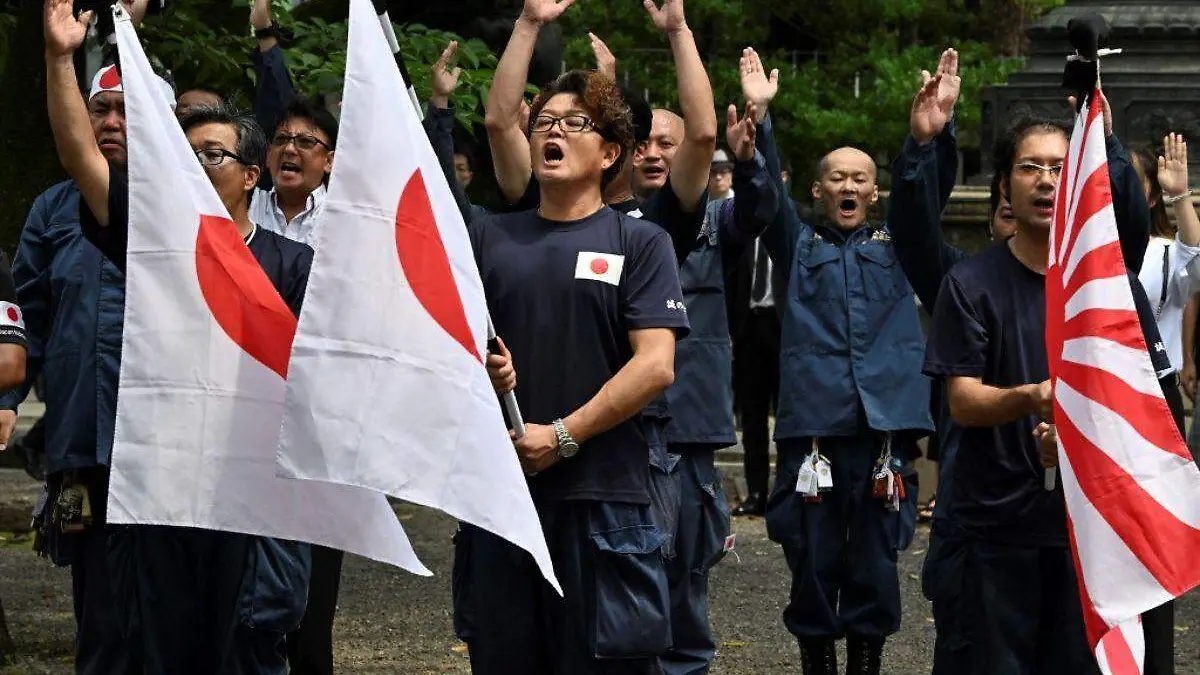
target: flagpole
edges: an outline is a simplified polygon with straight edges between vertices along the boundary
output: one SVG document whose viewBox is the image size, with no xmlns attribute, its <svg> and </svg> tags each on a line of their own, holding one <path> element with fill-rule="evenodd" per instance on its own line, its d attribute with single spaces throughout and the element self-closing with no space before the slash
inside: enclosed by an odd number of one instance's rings
<svg viewBox="0 0 1200 675">
<path fill-rule="evenodd" d="M 515 395 L 515 391 L 511 390 L 501 396 L 502 403 L 511 423 L 516 437 L 521 439 L 525 434 L 525 429 L 521 413 Z M 498 338 L 489 314 L 487 325 L 488 340 L 487 344 L 489 353 L 496 354 L 500 353 Z"/>
<path fill-rule="evenodd" d="M 416 110 L 419 119 L 424 120 L 424 112 L 400 51 L 400 48 L 393 24 L 388 14 L 386 0 L 371 0 L 375 9 L 386 39 L 395 59 L 410 98 Z"/>
</svg>

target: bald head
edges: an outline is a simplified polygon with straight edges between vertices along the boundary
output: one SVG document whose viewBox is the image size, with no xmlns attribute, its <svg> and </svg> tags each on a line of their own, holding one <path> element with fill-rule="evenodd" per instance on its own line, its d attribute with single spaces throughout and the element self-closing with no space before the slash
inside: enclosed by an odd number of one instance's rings
<svg viewBox="0 0 1200 675">
<path fill-rule="evenodd" d="M 652 114 L 652 121 L 650 135 L 647 141 L 639 145 L 634 154 L 634 172 L 633 179 L 634 191 L 643 197 L 665 185 L 673 159 L 684 136 L 684 120 L 678 115 L 665 109 L 655 109 Z"/>
<path fill-rule="evenodd" d="M 849 147 L 843 147 L 830 152 L 819 163 L 819 180 L 812 185 L 812 198 L 822 204 L 825 215 L 830 223 L 842 229 L 853 230 L 863 225 L 866 221 L 869 209 L 878 199 L 878 191 L 876 183 L 877 172 L 875 164 L 871 157 L 861 150 Z"/>
<path fill-rule="evenodd" d="M 818 168 L 819 174 L 822 178 L 835 169 L 852 170 L 862 170 L 868 172 L 872 181 L 875 181 L 877 171 L 874 160 L 865 152 L 856 148 L 846 146 L 834 150 L 826 155 L 820 160 Z"/>
</svg>

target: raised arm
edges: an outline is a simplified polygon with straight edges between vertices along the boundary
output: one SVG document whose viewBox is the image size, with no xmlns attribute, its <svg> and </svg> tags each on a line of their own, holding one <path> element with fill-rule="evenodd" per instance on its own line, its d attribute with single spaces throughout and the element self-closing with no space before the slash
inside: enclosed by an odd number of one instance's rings
<svg viewBox="0 0 1200 675">
<path fill-rule="evenodd" d="M 888 207 L 888 229 L 899 261 L 918 298 L 927 311 L 932 312 L 942 280 L 951 267 L 965 257 L 965 253 L 947 243 L 942 233 L 941 218 L 945 202 L 945 173 L 954 173 L 957 167 L 943 167 L 943 162 L 949 160 L 944 149 L 947 144 L 940 137 L 953 134 L 952 123 L 953 110 L 959 94 L 961 80 L 957 74 L 957 54 L 951 49 L 943 53 L 936 75 L 922 72 L 924 83 L 915 97 L 910 116 L 910 135 L 893 164 L 893 181 Z"/>
<path fill-rule="evenodd" d="M 1142 267 L 1151 230 L 1151 213 L 1145 197 L 1141 181 L 1132 164 L 1128 153 L 1113 131 L 1111 109 L 1107 100 L 1101 92 L 1103 108 L 1103 121 L 1106 138 L 1107 159 L 1112 193 L 1113 206 L 1121 249 L 1127 268 L 1136 274 Z"/>
<path fill-rule="evenodd" d="M 437 158 L 465 222 L 469 223 L 473 217 L 470 202 L 454 171 L 454 154 L 453 133 L 455 122 L 455 111 L 450 100 L 458 86 L 462 68 L 455 66 L 458 46 L 457 42 L 451 41 L 431 69 L 430 75 L 432 92 L 428 113 L 423 124 Z"/>
<path fill-rule="evenodd" d="M 1188 247 L 1200 247 L 1200 219 L 1197 215 L 1189 186 L 1187 148 L 1186 141 L 1181 134 L 1172 133 L 1163 138 L 1164 155 L 1159 157 L 1157 171 L 1163 202 L 1173 210 L 1178 224 L 1177 236 L 1180 243 Z"/>
<path fill-rule="evenodd" d="M 765 158 L 755 150 L 755 137 L 757 132 L 755 103 L 749 102 L 743 119 L 738 120 L 736 106 L 730 105 L 727 114 L 727 141 L 734 154 L 736 161 L 733 174 L 734 197 L 731 205 L 723 206 L 721 218 L 722 235 L 721 242 L 726 256 L 736 259 L 748 245 L 764 232 L 776 218 L 781 199 L 775 183 L 768 174 Z"/>
<path fill-rule="evenodd" d="M 692 33 L 686 22 L 683 0 L 664 0 L 660 9 L 654 0 L 644 0 L 644 4 L 655 25 L 667 35 L 676 67 L 681 110 L 684 121 L 684 137 L 671 166 L 669 180 L 682 208 L 689 212 L 703 208 L 702 200 L 707 190 L 709 171 L 716 143 L 717 125 L 713 92 Z"/>
<path fill-rule="evenodd" d="M 99 149 L 87 106 L 79 91 L 72 54 L 83 42 L 92 11 L 83 12 L 77 19 L 73 13 L 73 3 L 69 0 L 46 0 L 44 17 L 47 81 L 47 103 L 50 123 L 59 157 L 64 169 L 75 181 L 85 202 L 91 207 L 99 222 L 104 226 L 108 221 L 109 165 Z M 112 105 L 121 107 L 120 111 L 106 109 L 98 112 L 123 117 L 123 99 L 118 103 L 114 101 Z M 97 103 L 108 105 L 106 100 Z"/>
<path fill-rule="evenodd" d="M 255 68 L 256 84 L 254 103 L 254 116 L 268 137 L 272 136 L 283 110 L 298 94 L 287 66 L 277 35 L 278 28 L 273 22 L 270 0 L 254 0 L 250 18 L 251 23 L 257 34 L 263 35 L 257 40 L 257 47 L 251 54 L 251 60 Z M 268 172 L 264 171 L 261 183 L 269 186 L 270 178 Z"/>
<path fill-rule="evenodd" d="M 525 192 L 532 172 L 529 145 L 526 130 L 521 127 L 521 111 L 530 63 L 541 27 L 556 20 L 575 0 L 525 0 L 524 9 L 514 25 L 510 39 L 497 66 L 486 104 L 485 121 L 497 182 L 506 201 L 510 203 L 517 202 Z"/>
</svg>

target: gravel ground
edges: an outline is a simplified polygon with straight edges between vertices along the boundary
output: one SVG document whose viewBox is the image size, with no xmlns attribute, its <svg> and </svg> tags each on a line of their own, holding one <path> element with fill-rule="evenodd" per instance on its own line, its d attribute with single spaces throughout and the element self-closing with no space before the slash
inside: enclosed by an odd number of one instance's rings
<svg viewBox="0 0 1200 675">
<path fill-rule="evenodd" d="M 340 607 L 335 629 L 337 671 L 367 675 L 469 673 L 465 648 L 452 637 L 450 612 L 451 520 L 430 510 L 404 506 L 397 510 L 420 557 L 437 575 L 430 579 L 416 577 L 383 565 L 349 556 L 343 575 Z M 720 651 L 711 672 L 717 675 L 750 675 L 799 672 L 799 659 L 795 644 L 779 620 L 790 583 L 779 547 L 767 539 L 762 519 L 736 519 L 737 556 L 730 555 L 713 571 L 710 604 Z M 69 675 L 73 624 L 69 575 L 32 555 L 25 540 L 0 544 L 0 589 L 13 637 L 22 653 L 16 664 L 0 670 L 0 675 Z M 928 604 L 920 594 L 919 574 L 929 531 L 923 527 L 909 551 L 901 554 L 901 581 L 905 614 L 901 633 L 888 642 L 885 671 L 888 675 L 926 675 L 930 670 L 934 631 Z M 1181 675 L 1200 675 L 1200 596 L 1194 593 L 1181 601 L 1177 610 L 1177 672 Z M 0 502 L 13 495 L 13 471 L 0 476 Z"/>
</svg>

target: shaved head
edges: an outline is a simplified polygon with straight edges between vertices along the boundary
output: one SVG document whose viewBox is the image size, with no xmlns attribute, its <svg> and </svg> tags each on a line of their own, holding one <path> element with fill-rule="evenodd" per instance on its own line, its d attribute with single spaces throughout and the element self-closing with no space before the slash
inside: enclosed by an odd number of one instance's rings
<svg viewBox="0 0 1200 675">
<path fill-rule="evenodd" d="M 812 185 L 812 198 L 822 204 L 826 219 L 832 224 L 844 230 L 853 230 L 865 224 L 870 208 L 878 199 L 878 190 L 876 184 L 877 171 L 874 160 L 865 152 L 851 147 L 841 147 L 825 155 L 819 163 L 819 180 Z"/>
<path fill-rule="evenodd" d="M 685 128 L 684 121 L 679 115 L 664 109 L 655 109 L 652 114 L 652 121 L 649 139 L 638 145 L 634 154 L 634 170 L 633 181 L 635 193 L 644 197 L 665 185 L 674 156 L 683 140 Z"/>
<path fill-rule="evenodd" d="M 876 176 L 876 168 L 874 160 L 865 152 L 856 148 L 846 146 L 834 150 L 823 157 L 820 161 L 818 167 L 819 174 L 822 178 L 836 167 L 868 170 L 873 181 Z"/>
</svg>

